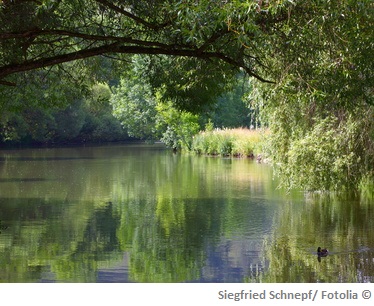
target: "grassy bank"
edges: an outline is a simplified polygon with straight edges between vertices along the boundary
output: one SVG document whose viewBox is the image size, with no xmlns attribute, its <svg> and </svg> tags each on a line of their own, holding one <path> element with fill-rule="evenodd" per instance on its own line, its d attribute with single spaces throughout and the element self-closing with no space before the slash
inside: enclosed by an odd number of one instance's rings
<svg viewBox="0 0 374 306">
<path fill-rule="evenodd" d="M 264 136 L 268 133 L 266 130 L 253 130 L 242 128 L 238 128 L 234 129 L 217 129 L 209 131 L 204 131 L 194 136 L 192 144 L 192 151 L 198 154 L 245 157 L 253 157 L 261 152 L 261 149 Z"/>
</svg>

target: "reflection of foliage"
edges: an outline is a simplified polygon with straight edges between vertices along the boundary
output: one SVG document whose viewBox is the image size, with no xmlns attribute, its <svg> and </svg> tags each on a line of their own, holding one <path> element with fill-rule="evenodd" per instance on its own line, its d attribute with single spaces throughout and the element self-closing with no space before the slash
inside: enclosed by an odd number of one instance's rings
<svg viewBox="0 0 374 306">
<path fill-rule="evenodd" d="M 263 179 L 271 177 L 269 173 L 263 169 L 256 172 L 248 173 L 249 160 L 240 160 L 201 158 L 185 155 L 179 156 L 171 155 L 161 161 L 164 167 L 152 167 L 157 161 L 156 155 L 141 164 L 144 169 L 148 169 L 147 175 L 133 177 L 135 194 L 128 195 L 122 194 L 118 209 L 121 216 L 121 223 L 118 234 L 122 250 L 130 251 L 130 280 L 140 282 L 168 282 L 197 281 L 201 276 L 202 268 L 206 265 L 208 244 L 212 248 L 221 243 L 221 239 L 243 235 L 249 223 L 254 222 L 265 227 L 265 221 L 255 215 L 257 209 L 244 200 L 234 201 L 236 188 L 246 189 L 255 192 L 270 192 L 274 186 L 268 186 L 268 191 L 263 191 Z M 225 193 L 227 198 L 219 195 Z"/>
<path fill-rule="evenodd" d="M 244 234 L 248 222 L 243 210 L 258 222 L 263 222 L 252 213 L 251 206 L 245 201 L 228 200 L 220 194 L 225 193 L 229 199 L 236 196 L 235 190 L 247 190 L 251 192 L 269 193 L 274 187 L 271 181 L 264 186 L 263 182 L 271 174 L 245 159 L 202 158 L 185 155 L 172 154 L 160 146 L 113 146 L 35 150 L 25 150 L 12 154 L 4 153 L 1 157 L 0 171 L 2 176 L 0 198 L 1 204 L 0 217 L 4 226 L 13 225 L 0 235 L 0 277 L 2 281 L 21 282 L 38 281 L 44 277 L 49 280 L 85 282 L 97 281 L 97 274 L 100 269 L 118 262 L 122 252 L 129 253 L 129 279 L 133 281 L 162 282 L 195 281 L 199 279 L 207 260 L 207 249 L 220 244 L 221 239 Z"/>
<path fill-rule="evenodd" d="M 160 226 L 164 231 L 166 236 L 171 236 L 172 232 L 176 230 L 185 224 L 186 220 L 185 211 L 185 202 L 182 200 L 174 200 L 174 201 L 170 198 L 164 198 L 160 194 L 157 200 L 156 215 L 159 220 Z"/>
<path fill-rule="evenodd" d="M 58 280 L 70 280 L 84 282 L 96 282 L 96 273 L 100 262 L 104 262 L 116 256 L 118 249 L 118 242 L 116 236 L 116 231 L 118 224 L 118 219 L 113 213 L 113 208 L 111 202 L 106 205 L 95 210 L 93 215 L 89 218 L 81 237 L 72 244 L 70 241 L 70 246 L 66 246 L 64 254 L 59 259 L 52 263 L 51 269 L 56 275 Z M 107 256 L 113 253 L 110 258 Z"/>
<path fill-rule="evenodd" d="M 301 208 L 290 204 L 282 211 L 279 217 L 279 223 L 272 235 L 265 243 L 265 256 L 269 261 L 269 268 L 260 278 L 260 282 L 365 282 L 374 280 L 374 265 L 372 259 L 374 255 L 374 250 L 368 247 L 374 245 L 374 235 L 373 210 L 370 205 L 366 205 L 361 201 L 356 201 L 348 196 L 338 197 L 331 195 L 321 195 L 310 198 L 306 206 Z M 329 248 L 331 254 L 318 262 L 316 254 L 316 249 L 319 245 Z"/>
<path fill-rule="evenodd" d="M 244 159 L 212 158 L 173 154 L 158 146 L 112 146 L 39 150 L 24 150 L 27 155 L 3 153 L 1 164 L 0 217 L 3 226 L 11 226 L 0 234 L 0 281 L 23 282 L 39 281 L 44 278 L 59 281 L 97 282 L 99 269 L 117 264 L 125 251 L 128 256 L 128 280 L 143 282 L 179 282 L 211 279 L 206 270 L 217 268 L 211 253 L 218 253 L 230 243 L 246 243 L 245 253 L 239 254 L 243 248 L 237 245 L 229 250 L 230 260 L 236 260 L 237 267 L 247 269 L 246 281 L 266 282 L 363 281 L 373 281 L 373 249 L 366 248 L 374 245 L 373 211 L 370 198 L 357 201 L 351 198 L 323 197 L 309 198 L 305 206 L 297 203 L 282 206 L 278 219 L 273 222 L 267 210 L 274 211 L 277 204 L 285 200 L 275 190 L 276 182 L 270 180 L 271 168 Z M 245 265 L 249 256 L 247 251 L 255 251 L 256 264 L 262 259 L 263 263 L 257 272 Z M 329 248 L 332 254 L 318 262 L 315 253 L 317 245 Z M 272 228 L 273 232 L 262 248 L 262 236 Z M 248 235 L 259 243 L 254 247 L 247 244 Z M 301 193 L 291 199 L 304 199 Z M 257 231 L 251 231 L 253 223 Z"/>
<path fill-rule="evenodd" d="M 186 228 L 186 223 L 175 220 L 171 224 L 164 226 L 158 221 L 158 217 L 154 213 L 155 206 L 155 201 L 130 201 L 126 203 L 122 203 L 122 221 L 137 219 L 137 223 L 131 223 L 123 222 L 118 233 L 121 244 L 131 251 L 130 259 L 131 279 L 138 282 L 178 282 L 197 279 L 202 263 L 201 259 L 203 255 L 201 248 L 201 242 L 195 240 L 201 236 L 197 233 L 191 232 Z M 164 209 L 162 216 L 164 222 L 168 222 L 167 218 L 174 218 Z M 182 203 L 178 202 L 174 207 L 181 211 L 185 210 L 186 206 Z M 144 216 L 139 220 L 139 215 Z"/>
<path fill-rule="evenodd" d="M 94 211 L 95 203 L 83 203 L 79 210 L 65 210 L 66 203 L 53 201 L 53 205 L 30 200 L 23 203 L 13 203 L 17 210 L 14 215 L 6 213 L 10 210 L 3 210 L 6 220 L 12 224 L 11 230 L 7 234 L 2 236 L 1 245 L 2 250 L 0 264 L 0 280 L 10 282 L 25 282 L 36 281 L 42 278 L 42 273 L 47 272 L 49 268 L 55 275 L 57 281 L 96 282 L 96 272 L 101 262 L 116 259 L 118 246 L 116 238 L 117 219 L 113 214 L 113 210 L 110 203 Z M 46 220 L 51 214 L 57 215 L 61 218 Z M 19 227 L 13 220 L 21 215 L 23 217 L 19 222 Z M 106 254 L 113 254 L 110 258 Z M 28 226 L 24 226 L 25 222 Z"/>
<path fill-rule="evenodd" d="M 199 234 L 199 228 L 189 229 L 186 222 L 174 223 L 173 226 L 166 229 L 169 233 L 166 232 L 164 227 L 162 227 L 155 217 L 152 221 L 144 226 L 138 227 L 134 237 L 131 260 L 131 276 L 135 281 L 148 282 L 178 282 L 198 279 L 203 260 L 202 238 Z M 185 210 L 186 206 L 181 201 L 172 206 L 177 206 L 179 210 Z M 164 220 L 171 215 L 163 211 Z"/>
</svg>

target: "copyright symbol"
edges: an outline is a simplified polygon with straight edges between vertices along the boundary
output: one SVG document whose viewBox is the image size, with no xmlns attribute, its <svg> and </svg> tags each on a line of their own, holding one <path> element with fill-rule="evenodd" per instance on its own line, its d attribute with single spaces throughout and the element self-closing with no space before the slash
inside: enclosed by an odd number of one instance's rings
<svg viewBox="0 0 374 306">
<path fill-rule="evenodd" d="M 371 297 L 371 291 L 369 290 L 364 290 L 362 293 L 362 297 L 365 299 L 370 299 Z"/>
</svg>

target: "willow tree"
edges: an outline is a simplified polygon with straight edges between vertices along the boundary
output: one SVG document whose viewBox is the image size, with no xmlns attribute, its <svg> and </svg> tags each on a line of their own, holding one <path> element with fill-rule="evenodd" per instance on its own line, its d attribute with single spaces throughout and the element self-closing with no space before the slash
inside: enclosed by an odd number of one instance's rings
<svg viewBox="0 0 374 306">
<path fill-rule="evenodd" d="M 374 3 L 370 1 L 358 1 L 354 0 L 338 1 L 297 1 L 290 14 L 287 24 L 283 24 L 269 40 L 273 56 L 268 62 L 272 69 L 272 76 L 277 82 L 276 86 L 269 86 L 256 82 L 254 97 L 262 107 L 272 130 L 272 138 L 269 148 L 270 156 L 282 180 L 282 184 L 288 188 L 301 187 L 310 190 L 340 190 L 356 188 L 374 177 L 374 102 L 373 98 L 374 88 Z"/>
</svg>

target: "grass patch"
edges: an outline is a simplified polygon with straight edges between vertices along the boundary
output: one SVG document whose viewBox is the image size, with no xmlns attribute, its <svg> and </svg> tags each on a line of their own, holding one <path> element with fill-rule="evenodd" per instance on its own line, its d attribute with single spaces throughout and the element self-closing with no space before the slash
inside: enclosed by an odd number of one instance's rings
<svg viewBox="0 0 374 306">
<path fill-rule="evenodd" d="M 193 137 L 192 150 L 198 154 L 244 157 L 253 157 L 256 155 L 261 153 L 262 142 L 264 138 L 263 136 L 269 132 L 266 130 L 253 130 L 242 128 L 238 128 L 234 129 L 217 129 L 209 131 L 203 131 Z"/>
</svg>

